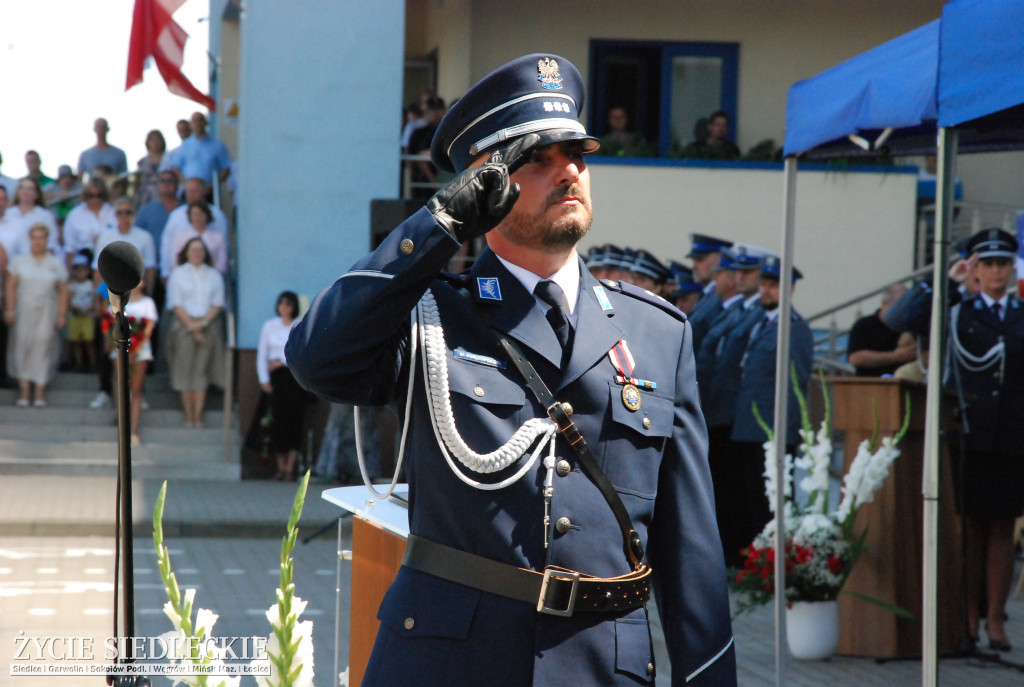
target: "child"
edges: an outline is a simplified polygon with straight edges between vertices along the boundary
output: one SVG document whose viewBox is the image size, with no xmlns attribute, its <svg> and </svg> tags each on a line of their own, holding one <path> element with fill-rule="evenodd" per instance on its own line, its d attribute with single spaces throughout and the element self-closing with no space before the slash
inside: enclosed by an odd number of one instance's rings
<svg viewBox="0 0 1024 687">
<path fill-rule="evenodd" d="M 76 371 L 81 372 L 89 372 L 95 369 L 97 360 L 96 351 L 94 344 L 95 328 L 94 289 L 90 266 L 90 257 L 83 251 L 75 256 L 72 261 L 71 278 L 68 285 L 71 313 L 68 328 L 68 339 Z"/>
<path fill-rule="evenodd" d="M 131 443 L 137 445 L 141 444 L 139 428 L 142 406 L 143 383 L 145 379 L 148 363 L 154 359 L 152 349 L 151 339 L 158 316 L 156 305 L 152 298 L 146 295 L 144 283 L 140 283 L 132 293 L 124 310 L 131 327 L 131 344 L 129 350 L 129 376 Z M 118 352 L 113 346 L 109 356 L 115 360 Z"/>
</svg>

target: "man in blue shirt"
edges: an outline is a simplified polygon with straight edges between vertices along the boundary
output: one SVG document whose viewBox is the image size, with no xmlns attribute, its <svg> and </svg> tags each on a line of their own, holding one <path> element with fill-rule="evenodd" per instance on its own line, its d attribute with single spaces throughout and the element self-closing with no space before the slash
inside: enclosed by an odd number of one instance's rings
<svg viewBox="0 0 1024 687">
<path fill-rule="evenodd" d="M 227 178 L 230 170 L 231 156 L 222 142 L 208 135 L 206 118 L 201 112 L 194 112 L 191 118 L 192 135 L 185 139 L 180 147 L 171 152 L 169 166 L 180 174 L 182 179 L 197 178 L 203 179 L 207 184 L 214 184 Z"/>
<path fill-rule="evenodd" d="M 128 170 L 125 154 L 123 150 L 108 143 L 107 138 L 109 128 L 106 118 L 97 118 L 94 123 L 94 130 L 97 140 L 96 145 L 83 151 L 79 158 L 77 168 L 78 176 L 81 181 L 84 174 L 93 175 L 95 168 L 102 165 L 108 167 L 112 173 L 117 175 L 126 174 Z"/>
</svg>

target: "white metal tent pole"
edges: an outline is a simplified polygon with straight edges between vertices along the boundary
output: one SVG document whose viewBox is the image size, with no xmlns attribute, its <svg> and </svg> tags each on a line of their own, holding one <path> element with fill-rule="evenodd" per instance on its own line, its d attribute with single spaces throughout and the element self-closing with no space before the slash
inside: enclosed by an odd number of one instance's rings
<svg viewBox="0 0 1024 687">
<path fill-rule="evenodd" d="M 942 363 L 947 343 L 945 326 L 947 311 L 947 277 L 955 162 L 958 142 L 958 131 L 944 127 L 938 129 L 937 148 L 936 220 L 934 235 L 933 283 L 924 449 L 923 494 L 923 595 L 922 678 L 924 687 L 936 687 L 938 683 L 937 647 L 939 486 L 941 411 L 942 388 L 941 383 Z"/>
<path fill-rule="evenodd" d="M 774 436 L 776 458 L 775 473 L 776 494 L 774 515 L 776 526 L 774 571 L 775 575 L 775 631 L 776 687 L 784 687 L 787 661 L 785 615 L 786 602 L 785 589 L 785 532 L 784 499 L 786 439 L 789 374 L 789 347 L 791 323 L 792 263 L 795 214 L 795 196 L 797 161 L 795 157 L 789 155 L 784 162 L 784 198 L 781 260 L 779 280 L 779 309 L 775 391 Z"/>
</svg>

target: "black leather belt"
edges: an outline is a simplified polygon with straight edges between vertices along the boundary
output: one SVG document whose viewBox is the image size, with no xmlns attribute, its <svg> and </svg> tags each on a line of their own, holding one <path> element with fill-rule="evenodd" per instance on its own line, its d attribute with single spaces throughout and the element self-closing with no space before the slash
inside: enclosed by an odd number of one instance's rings
<svg viewBox="0 0 1024 687">
<path fill-rule="evenodd" d="M 561 616 L 571 616 L 576 612 L 607 612 L 628 610 L 643 606 L 650 598 L 650 567 L 642 566 L 632 573 L 614 578 L 598 578 L 550 565 L 542 573 L 499 562 L 409 534 L 402 564 L 410 568 L 476 589 L 504 597 L 536 605 L 537 612 Z"/>
</svg>

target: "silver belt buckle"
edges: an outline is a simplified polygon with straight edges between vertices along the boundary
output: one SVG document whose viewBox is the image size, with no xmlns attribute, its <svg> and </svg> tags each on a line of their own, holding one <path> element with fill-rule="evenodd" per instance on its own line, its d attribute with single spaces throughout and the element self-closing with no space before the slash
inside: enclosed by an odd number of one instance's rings
<svg viewBox="0 0 1024 687">
<path fill-rule="evenodd" d="M 544 574 L 537 605 L 537 612 L 565 617 L 571 617 L 574 611 L 579 585 L 580 573 L 555 570 L 547 567 Z M 559 582 L 571 582 L 571 586 L 568 603 L 566 609 L 558 609 L 549 607 L 546 602 L 549 585 L 552 579 Z"/>
</svg>

